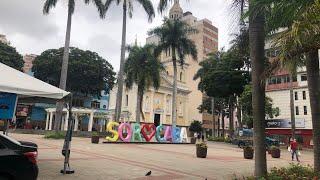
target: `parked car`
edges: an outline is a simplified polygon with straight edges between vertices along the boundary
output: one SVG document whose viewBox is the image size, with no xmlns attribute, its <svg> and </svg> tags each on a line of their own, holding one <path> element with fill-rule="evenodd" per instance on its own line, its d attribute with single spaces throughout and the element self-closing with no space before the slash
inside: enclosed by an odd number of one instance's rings
<svg viewBox="0 0 320 180">
<path fill-rule="evenodd" d="M 252 129 L 242 129 L 241 132 L 238 137 L 233 139 L 233 144 L 239 145 L 237 146 L 240 148 L 242 148 L 246 146 L 252 146 L 253 144 L 253 133 Z M 272 146 L 276 146 L 278 147 L 280 143 L 279 142 L 279 141 L 270 137 L 266 137 L 265 142 L 266 146 L 266 150 L 267 150 Z"/>
<path fill-rule="evenodd" d="M 37 179 L 38 174 L 37 157 L 38 155 L 37 146 L 35 143 L 22 141 L 20 142 L 10 137 L 0 134 L 0 180 L 33 180 Z"/>
</svg>

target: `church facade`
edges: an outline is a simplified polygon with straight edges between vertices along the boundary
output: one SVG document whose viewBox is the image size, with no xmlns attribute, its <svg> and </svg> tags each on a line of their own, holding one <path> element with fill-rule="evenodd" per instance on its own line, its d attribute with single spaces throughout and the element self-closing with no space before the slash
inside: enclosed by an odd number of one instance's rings
<svg viewBox="0 0 320 180">
<path fill-rule="evenodd" d="M 193 80 L 194 75 L 198 70 L 200 68 L 199 63 L 205 58 L 207 54 L 218 50 L 218 29 L 212 25 L 212 22 L 207 19 L 198 20 L 191 12 L 183 12 L 178 0 L 175 0 L 173 5 L 169 13 L 169 18 L 174 19 L 179 19 L 187 23 L 194 28 L 198 30 L 198 32 L 194 34 L 190 34 L 189 37 L 196 45 L 198 52 L 198 60 L 193 60 L 190 55 L 185 57 L 186 63 L 183 67 L 179 66 L 178 69 L 178 83 L 177 106 L 177 126 L 189 126 L 193 120 L 202 121 L 202 115 L 197 108 L 202 104 L 203 94 L 198 89 L 198 81 Z M 165 70 L 161 75 L 161 87 L 157 90 L 151 88 L 145 92 L 143 100 L 143 109 L 145 118 L 145 122 L 141 121 L 143 123 L 154 123 L 156 126 L 160 124 L 171 125 L 172 123 L 172 106 L 173 68 L 171 57 L 171 50 L 169 49 L 161 53 L 160 60 L 165 65 Z M 132 90 L 124 88 L 122 103 L 121 122 L 135 122 L 135 115 L 137 96 L 137 86 L 133 86 Z M 112 114 L 114 112 L 116 101 L 117 86 L 116 85 L 110 93 L 110 100 L 109 109 Z M 155 35 L 147 38 L 146 43 L 158 44 L 159 40 Z"/>
</svg>

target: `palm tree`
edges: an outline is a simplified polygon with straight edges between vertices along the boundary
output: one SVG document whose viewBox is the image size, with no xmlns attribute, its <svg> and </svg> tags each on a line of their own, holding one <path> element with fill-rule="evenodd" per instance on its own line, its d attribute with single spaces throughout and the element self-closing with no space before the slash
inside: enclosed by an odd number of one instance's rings
<svg viewBox="0 0 320 180">
<path fill-rule="evenodd" d="M 195 61 L 197 58 L 197 50 L 196 46 L 193 41 L 188 38 L 189 33 L 196 33 L 197 31 L 189 26 L 189 25 L 179 20 L 169 19 L 165 18 L 163 25 L 152 30 L 147 33 L 150 35 L 155 35 L 161 39 L 158 46 L 158 51 L 161 52 L 167 49 L 171 49 L 172 54 L 173 72 L 174 70 L 173 81 L 172 106 L 172 125 L 176 127 L 177 113 L 176 101 L 177 95 L 177 63 L 179 63 L 182 68 L 185 63 L 185 56 L 190 54 Z M 179 59 L 176 58 L 178 54 Z"/>
<path fill-rule="evenodd" d="M 292 3 L 274 4 L 279 8 L 272 13 L 273 17 L 282 17 L 282 19 L 285 23 L 276 22 L 275 24 L 279 26 L 283 24 L 286 28 L 274 38 L 276 47 L 280 47 L 281 52 L 280 57 L 286 59 L 291 59 L 306 53 L 306 65 L 309 94 L 312 118 L 314 150 L 314 170 L 319 173 L 320 169 L 320 103 L 318 99 L 320 93 L 319 60 L 318 49 L 320 49 L 320 14 L 319 16 L 320 8 L 320 0 L 316 0 L 312 1 L 301 1 L 290 4 Z M 286 19 L 281 14 L 281 9 L 285 9 L 289 12 Z"/>
<path fill-rule="evenodd" d="M 69 52 L 70 38 L 71 28 L 72 16 L 74 12 L 75 6 L 75 0 L 68 0 L 68 12 L 67 23 L 65 41 L 64 51 L 63 55 L 62 66 L 61 71 L 59 88 L 63 89 L 64 90 L 66 89 L 67 77 L 68 68 Z M 64 104 L 64 102 L 62 101 L 58 101 L 57 104 L 55 120 L 54 128 L 57 132 L 60 128 L 61 120 L 62 116 L 62 112 Z M 106 17 L 105 16 L 103 2 L 102 4 L 101 0 L 84 0 L 85 4 L 89 4 L 92 1 L 97 8 L 100 16 L 102 18 Z M 43 14 L 47 15 L 48 14 L 49 14 L 51 9 L 55 7 L 58 0 L 46 0 L 43 7 Z"/>
<path fill-rule="evenodd" d="M 143 47 L 134 46 L 129 48 L 129 56 L 125 64 L 124 69 L 126 86 L 131 89 L 133 84 L 137 84 L 138 88 L 137 94 L 136 117 L 136 122 L 140 124 L 140 116 L 142 116 L 143 121 L 145 120 L 142 109 L 143 99 L 144 92 L 152 86 L 156 89 L 160 88 L 160 83 L 161 79 L 160 74 L 164 68 L 162 64 L 159 60 L 157 55 L 155 53 L 155 45 L 146 45 Z"/>
<path fill-rule="evenodd" d="M 120 68 L 117 79 L 117 84 L 118 86 L 116 99 L 115 118 L 116 121 L 119 121 L 121 113 L 122 102 L 123 86 L 124 79 L 123 78 L 124 70 L 125 56 L 126 36 L 127 15 L 128 12 L 130 18 L 132 17 L 133 9 L 133 3 L 136 2 L 142 5 L 146 13 L 147 13 L 149 22 L 151 22 L 155 15 L 154 9 L 151 0 L 107 0 L 105 3 L 105 11 L 107 11 L 112 3 L 114 2 L 118 5 L 122 4 L 123 10 L 123 14 L 122 35 L 121 49 L 120 64 Z"/>
<path fill-rule="evenodd" d="M 234 0 L 234 5 L 240 8 L 240 13 L 243 14 L 244 7 L 246 7 L 246 2 L 249 7 L 249 36 L 250 58 L 252 67 L 252 71 L 251 75 L 252 79 L 252 104 L 253 116 L 254 138 L 255 164 L 255 168 L 254 175 L 257 177 L 262 177 L 266 175 L 267 171 L 267 167 L 265 145 L 265 85 L 265 81 L 263 76 L 265 68 L 265 57 L 264 53 L 265 41 L 265 6 L 259 6 L 259 0 Z"/>
</svg>

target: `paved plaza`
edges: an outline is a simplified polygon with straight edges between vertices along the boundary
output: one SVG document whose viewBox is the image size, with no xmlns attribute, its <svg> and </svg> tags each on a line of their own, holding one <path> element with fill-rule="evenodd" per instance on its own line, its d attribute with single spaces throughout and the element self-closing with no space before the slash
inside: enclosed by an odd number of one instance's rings
<svg viewBox="0 0 320 180">
<path fill-rule="evenodd" d="M 253 172 L 254 160 L 247 160 L 243 158 L 243 151 L 235 146 L 227 144 L 208 142 L 208 155 L 206 159 L 195 158 L 195 145 L 151 144 L 91 144 L 91 139 L 87 138 L 73 138 L 72 142 L 71 157 L 71 167 L 75 170 L 75 174 L 69 175 L 63 175 L 59 173 L 63 166 L 63 162 L 64 158 L 61 154 L 61 149 L 63 144 L 63 140 L 48 140 L 39 135 L 13 134 L 9 134 L 16 139 L 35 142 L 39 147 L 39 154 L 38 163 L 40 172 L 39 176 L 39 180 L 80 179 L 86 180 L 127 179 L 187 179 L 231 179 L 235 176 L 249 175 Z M 268 168 L 276 166 L 286 166 L 292 163 L 289 152 L 283 149 L 281 159 L 273 159 L 268 154 Z M 302 151 L 301 164 L 312 164 L 312 151 Z M 145 177 L 145 174 L 151 170 L 153 174 L 149 177 Z"/>
</svg>

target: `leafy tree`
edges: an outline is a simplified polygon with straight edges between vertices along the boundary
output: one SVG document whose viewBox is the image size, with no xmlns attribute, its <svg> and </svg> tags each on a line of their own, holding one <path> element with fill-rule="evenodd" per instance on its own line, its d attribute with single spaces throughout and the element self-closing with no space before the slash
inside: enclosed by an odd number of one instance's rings
<svg viewBox="0 0 320 180">
<path fill-rule="evenodd" d="M 230 50 L 226 52 L 217 52 L 209 55 L 205 60 L 200 63 L 201 68 L 197 72 L 194 77 L 195 80 L 200 78 L 200 82 L 198 87 L 201 91 L 206 93 L 206 94 L 211 97 L 228 98 L 229 109 L 230 131 L 232 135 L 234 129 L 233 124 L 233 116 L 235 100 L 235 96 L 237 96 L 241 94 L 245 86 L 248 82 L 248 76 L 246 71 L 241 70 L 242 67 L 244 67 L 244 61 L 235 54 L 233 50 Z"/>
<path fill-rule="evenodd" d="M 202 132 L 202 125 L 200 121 L 193 121 L 190 125 L 189 129 L 191 132 L 195 132 L 199 133 Z"/>
<path fill-rule="evenodd" d="M 122 102 L 123 86 L 123 80 L 124 82 L 123 76 L 124 72 L 125 56 L 126 36 L 127 22 L 127 14 L 128 12 L 130 18 L 132 17 L 133 9 L 133 4 L 134 2 L 139 4 L 143 7 L 145 12 L 147 13 L 150 23 L 155 16 L 155 14 L 154 9 L 151 0 L 107 0 L 105 3 L 105 13 L 110 7 L 111 3 L 115 2 L 118 5 L 122 5 L 123 9 L 122 11 L 123 13 L 122 36 L 121 51 L 120 64 L 120 68 L 117 79 L 117 85 L 118 85 L 116 102 L 115 115 L 115 120 L 119 122 L 121 111 Z"/>
<path fill-rule="evenodd" d="M 17 52 L 15 48 L 11 46 L 0 42 L 0 62 L 6 65 L 16 69 L 20 71 L 22 70 L 23 64 L 23 57 Z"/>
<path fill-rule="evenodd" d="M 104 90 L 107 92 L 112 88 L 115 80 L 115 73 L 111 64 L 110 64 L 104 59 L 95 52 L 81 50 L 81 49 L 70 47 L 69 62 L 67 85 L 66 90 L 73 92 L 76 96 L 85 95 L 91 95 L 101 97 L 101 91 Z M 60 66 L 62 59 L 64 48 L 58 49 L 50 49 L 45 51 L 39 56 L 35 59 L 33 69 L 35 77 L 51 84 L 58 87 L 59 85 L 61 66 Z"/>
<path fill-rule="evenodd" d="M 245 88 L 244 92 L 241 95 L 239 99 L 239 103 L 240 103 L 242 107 L 243 117 L 244 115 L 243 120 L 245 124 L 246 124 L 248 128 L 252 128 L 253 127 L 252 104 L 252 87 L 251 85 L 247 85 Z M 279 116 L 280 113 L 279 108 L 273 108 L 272 103 L 272 99 L 268 97 L 265 97 L 265 106 L 266 118 L 273 118 Z"/>
<path fill-rule="evenodd" d="M 225 137 L 225 117 L 228 116 L 229 116 L 227 108 L 228 108 L 228 99 L 224 98 L 214 98 L 214 106 L 215 114 L 218 115 L 218 126 L 217 128 L 218 136 L 220 136 L 220 129 L 222 129 L 222 137 Z M 212 114 L 212 102 L 211 98 L 205 98 L 202 103 L 198 108 L 200 113 L 206 112 L 210 114 Z M 221 118 L 221 124 L 220 121 L 220 116 Z M 223 127 L 220 127 L 220 123 L 221 125 Z"/>
<path fill-rule="evenodd" d="M 155 28 L 147 33 L 150 35 L 155 35 L 159 37 L 160 41 L 158 47 L 158 51 L 161 52 L 167 49 L 171 49 L 172 54 L 173 72 L 174 70 L 173 81 L 172 106 L 172 126 L 176 126 L 177 117 L 177 113 L 176 109 L 177 105 L 176 101 L 177 95 L 177 62 L 183 67 L 185 63 L 185 56 L 190 54 L 195 61 L 197 58 L 197 50 L 196 46 L 193 41 L 189 39 L 188 35 L 191 33 L 196 33 L 197 31 L 184 22 L 177 19 L 164 19 L 163 25 L 159 27 Z M 177 57 L 178 54 L 178 59 Z"/>
<path fill-rule="evenodd" d="M 134 46 L 129 48 L 129 56 L 125 64 L 124 70 L 126 79 L 125 78 L 127 88 L 132 88 L 133 84 L 137 84 L 138 88 L 137 95 L 136 118 L 137 123 L 140 123 L 140 116 L 142 115 L 143 122 L 145 118 L 142 111 L 143 97 L 145 90 L 149 89 L 150 85 L 157 89 L 160 87 L 161 76 L 160 75 L 161 71 L 165 69 L 160 61 L 159 62 L 158 56 L 155 52 L 155 45 L 145 45 L 144 47 Z"/>
<path fill-rule="evenodd" d="M 318 99 L 320 85 L 319 64 L 319 58 L 318 49 L 320 49 L 320 0 L 312 0 L 308 1 L 298 1 L 292 2 L 288 1 L 272 2 L 272 10 L 267 18 L 267 23 L 270 31 L 282 28 L 282 31 L 273 36 L 274 46 L 280 48 L 280 60 L 284 60 L 301 59 L 300 56 L 305 55 L 309 94 L 312 118 L 314 149 L 314 169 L 316 172 L 320 171 L 320 121 L 318 121 L 320 117 L 320 103 Z M 269 6 L 271 2 L 264 1 L 260 3 L 267 3 Z"/>
<path fill-rule="evenodd" d="M 70 39 L 71 29 L 72 16 L 74 12 L 75 6 L 75 0 L 68 0 L 68 10 L 67 23 L 65 41 L 65 45 L 64 47 L 62 65 L 59 86 L 59 88 L 66 90 L 67 74 L 68 70 L 69 52 Z M 62 119 L 63 101 L 59 101 L 58 100 L 57 105 L 55 120 L 54 128 L 57 132 L 60 128 L 61 120 Z M 43 14 L 49 14 L 51 9 L 55 7 L 58 1 L 59 0 L 45 0 L 45 2 L 43 8 Z M 105 16 L 103 3 L 99 0 L 92 0 L 92 1 L 97 8 L 100 16 L 102 19 Z M 89 4 L 91 0 L 84 0 L 85 4 Z"/>
</svg>

